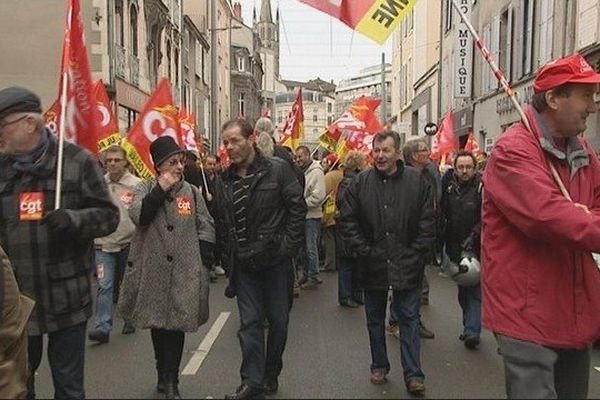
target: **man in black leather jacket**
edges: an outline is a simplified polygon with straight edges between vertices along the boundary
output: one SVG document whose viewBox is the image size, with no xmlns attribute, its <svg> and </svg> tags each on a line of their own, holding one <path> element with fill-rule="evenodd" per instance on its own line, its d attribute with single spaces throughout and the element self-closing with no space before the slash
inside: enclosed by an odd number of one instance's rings
<svg viewBox="0 0 600 400">
<path fill-rule="evenodd" d="M 435 236 L 435 220 L 431 196 L 431 188 L 417 169 L 404 165 L 400 159 L 400 139 L 398 133 L 388 131 L 375 135 L 373 143 L 374 168 L 360 173 L 347 190 L 341 201 L 338 220 L 341 237 L 355 253 L 362 257 L 363 286 L 365 290 L 365 305 L 372 357 L 371 372 L 371 383 L 380 385 L 387 382 L 386 376 L 390 369 L 386 348 L 385 323 L 388 289 L 392 288 L 394 292 L 394 303 L 401 327 L 401 350 L 405 384 L 410 394 L 421 395 L 425 391 L 424 378 L 420 363 L 419 311 L 421 295 L 421 283 L 424 271 L 425 257 Z"/>
<path fill-rule="evenodd" d="M 255 147 L 251 137 L 254 128 L 244 119 L 235 119 L 225 123 L 222 129 L 222 140 L 232 164 L 222 175 L 222 180 L 217 184 L 215 215 L 218 241 L 223 249 L 222 262 L 229 275 L 230 283 L 225 295 L 237 297 L 241 326 L 238 334 L 242 350 L 241 384 L 234 393 L 227 395 L 227 399 L 241 399 L 259 397 L 264 394 L 274 394 L 278 388 L 278 377 L 282 368 L 282 357 L 285 347 L 290 308 L 293 297 L 294 273 L 291 260 L 296 254 L 302 242 L 305 216 L 307 210 L 301 186 L 288 162 L 276 157 L 267 158 Z M 264 327 L 264 315 L 269 323 L 268 344 L 265 352 Z"/>
</svg>

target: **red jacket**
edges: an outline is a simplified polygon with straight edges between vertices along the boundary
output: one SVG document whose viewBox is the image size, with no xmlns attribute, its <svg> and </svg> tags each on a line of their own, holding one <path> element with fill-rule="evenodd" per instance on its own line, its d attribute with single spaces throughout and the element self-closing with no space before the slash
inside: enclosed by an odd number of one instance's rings
<svg viewBox="0 0 600 400">
<path fill-rule="evenodd" d="M 583 348 L 600 336 L 600 273 L 590 252 L 600 252 L 600 163 L 585 139 L 579 139 L 589 155 L 589 165 L 582 167 L 571 180 L 568 165 L 542 150 L 538 138 L 541 134 L 532 108 L 528 108 L 526 113 L 534 131 L 535 137 L 519 122 L 501 136 L 494 148 L 484 174 L 484 198 L 482 210 L 482 263 L 483 325 L 489 330 L 518 339 L 558 348 Z M 586 205 L 593 214 L 590 215 L 563 197 L 548 168 L 546 160 L 550 160 L 559 173 L 574 202 Z"/>
</svg>

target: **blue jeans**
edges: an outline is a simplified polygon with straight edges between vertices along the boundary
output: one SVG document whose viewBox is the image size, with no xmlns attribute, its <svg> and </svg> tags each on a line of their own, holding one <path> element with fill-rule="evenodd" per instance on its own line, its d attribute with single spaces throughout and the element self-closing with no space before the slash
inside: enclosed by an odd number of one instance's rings
<svg viewBox="0 0 600 400">
<path fill-rule="evenodd" d="M 353 279 L 352 272 L 352 267 L 351 260 L 345 257 L 341 257 L 338 265 L 339 269 L 338 276 L 338 302 L 341 303 L 348 300 L 352 297 L 353 293 L 352 280 Z"/>
<path fill-rule="evenodd" d="M 481 286 L 480 284 L 473 286 L 458 286 L 458 300 L 463 312 L 463 334 L 466 336 L 475 336 L 479 337 L 481 332 Z"/>
<path fill-rule="evenodd" d="M 236 265 L 234 281 L 240 318 L 240 328 L 238 332 L 242 353 L 242 364 L 240 370 L 242 382 L 252 386 L 262 385 L 264 381 L 278 378 L 283 366 L 282 358 L 287 340 L 289 316 L 293 295 L 294 273 L 291 259 L 282 258 L 275 264 L 259 270 L 251 270 L 243 265 Z M 266 318 L 269 324 L 266 347 L 265 352 L 265 334 L 263 324 Z"/>
<path fill-rule="evenodd" d="M 120 275 L 117 271 L 124 271 L 126 265 L 129 252 L 129 245 L 118 252 L 112 253 L 96 250 L 97 280 L 96 317 L 96 329 L 105 334 L 110 334 L 113 324 L 112 317 L 114 288 L 118 285 L 115 278 Z"/>
<path fill-rule="evenodd" d="M 86 332 L 86 322 L 58 331 L 48 333 L 48 343 L 47 354 L 53 381 L 55 399 L 85 399 L 84 380 L 84 363 Z M 43 347 L 43 335 L 28 337 L 28 355 L 30 375 L 27 384 L 28 392 L 27 399 L 35 399 L 35 373 L 41 362 Z"/>
<path fill-rule="evenodd" d="M 421 287 L 404 291 L 394 291 L 394 300 L 391 305 L 395 307 L 399 319 L 401 334 L 401 362 L 403 367 L 405 383 L 414 378 L 424 379 L 424 375 L 421 369 L 420 356 L 419 311 L 421 296 Z M 370 290 L 366 289 L 365 294 L 365 306 L 372 358 L 371 371 L 382 370 L 387 372 L 391 369 L 387 354 L 385 327 L 385 322 L 387 303 L 387 290 Z"/>
<path fill-rule="evenodd" d="M 306 258 L 304 268 L 304 276 L 310 280 L 314 280 L 318 278 L 319 274 L 319 244 L 321 232 L 321 218 L 313 218 L 311 219 L 307 219 L 305 223 Z"/>
</svg>

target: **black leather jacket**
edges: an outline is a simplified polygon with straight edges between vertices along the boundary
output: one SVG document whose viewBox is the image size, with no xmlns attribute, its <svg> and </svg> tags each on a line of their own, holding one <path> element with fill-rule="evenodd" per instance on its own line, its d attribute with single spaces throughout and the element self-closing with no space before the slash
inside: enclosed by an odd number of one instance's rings
<svg viewBox="0 0 600 400">
<path fill-rule="evenodd" d="M 230 166 L 222 175 L 222 179 L 217 182 L 216 191 L 216 203 L 214 214 L 218 243 L 222 246 L 223 252 L 222 261 L 224 268 L 228 271 L 241 265 L 256 269 L 266 268 L 276 263 L 282 257 L 292 257 L 296 255 L 302 243 L 307 208 L 304 199 L 302 189 L 290 165 L 285 161 L 276 157 L 267 158 L 257 150 L 256 157 L 248 171 L 256 174 L 250 188 L 250 196 L 246 213 L 247 218 L 248 240 L 244 246 L 239 246 L 236 238 L 233 201 L 233 183 L 236 172 L 235 165 Z"/>
</svg>

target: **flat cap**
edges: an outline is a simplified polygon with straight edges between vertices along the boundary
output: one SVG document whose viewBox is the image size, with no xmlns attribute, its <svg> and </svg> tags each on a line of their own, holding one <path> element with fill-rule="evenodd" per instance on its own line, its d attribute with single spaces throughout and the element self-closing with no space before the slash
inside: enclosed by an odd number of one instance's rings
<svg viewBox="0 0 600 400">
<path fill-rule="evenodd" d="M 40 98 L 34 92 L 22 87 L 14 86 L 0 90 L 0 118 L 10 114 L 21 112 L 29 112 L 42 113 Z"/>
</svg>

